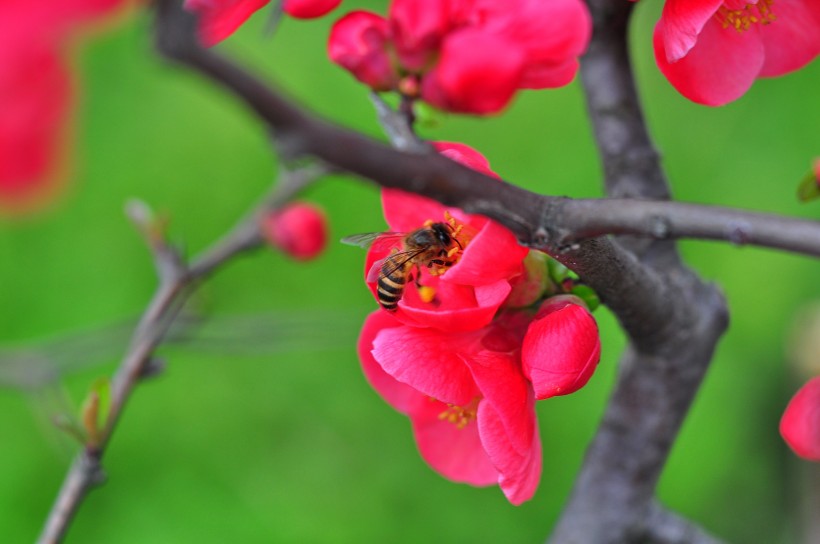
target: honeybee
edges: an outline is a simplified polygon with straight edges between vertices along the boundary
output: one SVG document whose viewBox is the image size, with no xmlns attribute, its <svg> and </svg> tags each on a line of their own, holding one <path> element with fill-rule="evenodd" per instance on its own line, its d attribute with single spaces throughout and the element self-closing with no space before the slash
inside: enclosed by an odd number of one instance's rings
<svg viewBox="0 0 820 544">
<path fill-rule="evenodd" d="M 458 237 L 464 226 L 455 224 L 455 220 L 446 213 L 446 222 L 426 221 L 423 227 L 407 233 L 395 232 L 368 233 L 349 236 L 342 239 L 343 243 L 367 248 L 375 243 L 396 245 L 400 242 L 404 249 L 393 248 L 392 253 L 372 266 L 367 277 L 368 282 L 376 281 L 378 301 L 387 312 L 395 311 L 404 292 L 407 283 L 415 268 L 415 284 L 421 289 L 420 283 L 421 267 L 427 267 L 432 275 L 440 275 L 456 263 L 458 253 L 465 248 Z"/>
</svg>

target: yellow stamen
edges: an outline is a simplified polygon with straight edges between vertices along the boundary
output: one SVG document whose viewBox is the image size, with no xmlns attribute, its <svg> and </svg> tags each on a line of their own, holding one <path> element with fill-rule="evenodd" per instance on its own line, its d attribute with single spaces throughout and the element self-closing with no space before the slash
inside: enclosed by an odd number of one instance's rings
<svg viewBox="0 0 820 544">
<path fill-rule="evenodd" d="M 755 24 L 767 25 L 775 21 L 776 17 L 772 11 L 771 7 L 775 0 L 760 0 L 755 4 L 748 3 L 740 9 L 729 9 L 726 5 L 722 5 L 715 14 L 721 24 L 722 28 L 734 27 L 736 31 L 741 33 L 747 31 Z"/>
<path fill-rule="evenodd" d="M 428 286 L 420 286 L 418 289 L 419 296 L 422 301 L 426 303 L 431 303 L 434 299 L 437 291 L 433 288 Z"/>
<path fill-rule="evenodd" d="M 438 419 L 442 421 L 446 421 L 455 425 L 459 429 L 463 429 L 472 421 L 476 418 L 478 404 L 480 399 L 477 397 L 464 407 L 451 404 L 448 404 L 448 408 L 443 411 L 439 414 Z"/>
</svg>

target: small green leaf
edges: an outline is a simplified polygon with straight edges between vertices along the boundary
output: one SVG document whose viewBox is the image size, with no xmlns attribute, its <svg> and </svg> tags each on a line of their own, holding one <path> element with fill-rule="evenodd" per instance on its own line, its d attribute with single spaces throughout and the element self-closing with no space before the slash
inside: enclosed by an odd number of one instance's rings
<svg viewBox="0 0 820 544">
<path fill-rule="evenodd" d="M 798 199 L 802 202 L 808 202 L 820 198 L 820 182 L 813 172 L 811 172 L 805 176 L 798 186 L 797 193 Z"/>
<path fill-rule="evenodd" d="M 584 301 L 591 313 L 600 306 L 600 300 L 596 292 L 591 287 L 582 284 L 578 284 L 571 289 L 571 293 Z"/>
<path fill-rule="evenodd" d="M 564 280 L 568 278 L 570 272 L 568 268 L 556 260 L 551 258 L 548 262 L 549 275 L 553 282 L 558 285 L 563 285 Z"/>
<path fill-rule="evenodd" d="M 101 377 L 93 382 L 91 388 L 84 401 L 80 413 L 80 417 L 86 438 L 86 445 L 93 447 L 99 445 L 102 441 L 106 426 L 110 409 L 110 382 L 107 377 Z"/>
</svg>

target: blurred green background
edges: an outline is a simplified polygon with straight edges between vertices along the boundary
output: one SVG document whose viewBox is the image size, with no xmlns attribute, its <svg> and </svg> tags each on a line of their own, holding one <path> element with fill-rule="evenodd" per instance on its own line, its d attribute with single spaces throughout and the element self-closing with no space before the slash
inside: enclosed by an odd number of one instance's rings
<svg viewBox="0 0 820 544">
<path fill-rule="evenodd" d="M 376 305 L 362 283 L 363 251 L 333 243 L 317 261 L 301 265 L 268 250 L 232 262 L 205 284 L 195 302 L 210 315 L 262 314 L 275 321 L 296 317 L 300 323 L 281 345 L 275 326 L 260 338 L 257 355 L 192 346 L 172 346 L 162 349 L 167 371 L 137 388 L 103 461 L 110 481 L 87 497 L 69 534 L 67 542 L 537 542 L 543 540 L 559 515 L 610 390 L 624 338 L 606 308 L 597 312 L 604 344 L 600 368 L 588 387 L 571 396 L 539 403 L 545 470 L 537 496 L 521 507 L 510 506 L 496 487 L 477 489 L 448 482 L 431 471 L 417 455 L 407 419 L 390 409 L 365 383 L 355 353 L 356 328 Z M 0 221 L 0 343 L 11 344 L 117 323 L 140 314 L 157 283 L 145 245 L 122 214 L 125 200 L 137 196 L 171 217 L 171 235 L 195 254 L 222 233 L 268 188 L 277 168 L 264 130 L 235 99 L 197 76 L 163 63 L 152 51 L 150 18 L 142 13 L 87 45 L 77 63 L 83 92 L 76 117 L 76 176 L 67 191 L 47 210 L 23 219 Z M 820 296 L 817 261 L 782 253 L 703 242 L 683 242 L 680 247 L 691 265 L 726 290 L 733 319 L 660 483 L 661 501 L 729 541 L 749 543 L 797 542 L 798 481 L 807 468 L 785 448 L 776 430 L 780 413 L 798 383 L 786 355 L 790 331 L 800 309 Z M 636 68 L 648 119 L 678 199 L 820 218 L 820 204 L 798 205 L 794 187 L 820 152 L 820 63 L 784 78 L 759 81 L 743 99 L 720 110 L 697 106 L 677 95 L 656 70 L 649 43 L 660 2 L 641 2 L 632 34 Z M 522 93 L 505 114 L 489 119 L 446 117 L 423 132 L 428 138 L 462 141 L 482 150 L 500 175 L 532 190 L 575 197 L 600 197 L 600 172 L 578 82 L 561 90 Z M 0 388 L 0 532 L 5 543 L 34 540 L 77 447 L 48 422 L 63 395 L 79 403 L 95 378 L 112 372 L 125 345 L 120 340 L 106 364 L 81 368 L 62 377 L 59 386 L 33 392 Z M 260 14 L 220 48 L 275 80 L 308 107 L 347 126 L 382 137 L 364 88 L 326 60 L 324 45 L 333 16 L 313 22 L 285 20 L 273 40 L 264 36 L 265 16 Z M 335 176 L 311 188 L 305 196 L 327 209 L 333 238 L 384 228 L 376 188 L 358 180 Z M 346 2 L 345 9 L 369 4 Z"/>
</svg>

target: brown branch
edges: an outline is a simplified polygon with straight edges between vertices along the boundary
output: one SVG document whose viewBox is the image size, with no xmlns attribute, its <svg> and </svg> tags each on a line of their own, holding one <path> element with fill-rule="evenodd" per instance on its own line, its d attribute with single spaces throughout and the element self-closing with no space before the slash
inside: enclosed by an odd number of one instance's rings
<svg viewBox="0 0 820 544">
<path fill-rule="evenodd" d="M 266 213 L 281 206 L 306 185 L 327 171 L 323 168 L 311 167 L 291 172 L 283 169 L 275 192 L 241 220 L 221 239 L 188 264 L 182 261 L 177 251 L 162 238 L 151 237 L 147 240 L 152 251 L 160 280 L 160 284 L 134 332 L 130 346 L 112 382 L 110 411 L 99 441 L 92 447 L 87 447 L 77 455 L 68 472 L 38 540 L 39 544 L 53 544 L 62 540 L 76 512 L 89 490 L 104 480 L 101 460 L 127 402 L 139 381 L 155 371 L 154 352 L 161 342 L 185 301 L 199 283 L 218 268 L 239 254 L 260 247 L 263 241 L 259 231 L 259 220 Z M 145 225 L 139 225 L 141 231 L 146 232 Z M 135 216 L 139 223 L 141 216 L 138 212 Z"/>
</svg>

